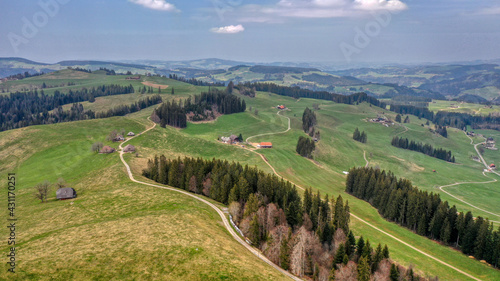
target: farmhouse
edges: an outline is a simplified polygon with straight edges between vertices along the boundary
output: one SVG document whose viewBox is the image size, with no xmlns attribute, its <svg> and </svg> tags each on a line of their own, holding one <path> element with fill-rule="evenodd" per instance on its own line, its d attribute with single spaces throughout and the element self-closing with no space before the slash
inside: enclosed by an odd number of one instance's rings
<svg viewBox="0 0 500 281">
<path fill-rule="evenodd" d="M 109 146 L 104 146 L 100 151 L 101 154 L 109 154 L 115 152 L 115 149 Z"/>
<path fill-rule="evenodd" d="M 284 105 L 279 105 L 275 108 L 282 110 L 285 110 L 286 108 L 286 106 Z"/>
<path fill-rule="evenodd" d="M 117 141 L 115 142 L 120 141 L 124 141 L 125 140 L 123 136 L 121 135 L 119 135 L 115 137 L 113 141 Z"/>
<path fill-rule="evenodd" d="M 140 80 L 141 78 L 140 74 L 139 76 L 136 76 L 126 77 L 126 80 Z"/>
<path fill-rule="evenodd" d="M 61 188 L 56 191 L 56 196 L 58 200 L 63 200 L 76 198 L 77 196 L 77 195 L 76 191 L 72 188 L 67 187 L 65 188 Z"/>
<path fill-rule="evenodd" d="M 135 136 L 135 133 L 131 132 L 130 132 L 126 135 L 129 136 Z"/>
<path fill-rule="evenodd" d="M 492 164 L 488 167 L 490 167 L 490 169 L 496 169 L 496 165 L 494 164 Z"/>
<path fill-rule="evenodd" d="M 261 148 L 272 148 L 272 143 L 270 142 L 261 142 L 258 146 Z"/>
<path fill-rule="evenodd" d="M 135 152 L 136 148 L 135 150 L 135 146 L 134 146 L 130 144 L 126 146 L 125 147 L 123 150 L 125 153 L 131 152 Z"/>
</svg>

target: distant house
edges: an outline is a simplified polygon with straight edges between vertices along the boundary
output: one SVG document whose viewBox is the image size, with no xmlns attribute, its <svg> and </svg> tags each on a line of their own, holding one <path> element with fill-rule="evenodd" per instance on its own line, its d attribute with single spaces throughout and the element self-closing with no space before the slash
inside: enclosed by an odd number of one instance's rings
<svg viewBox="0 0 500 281">
<path fill-rule="evenodd" d="M 131 152 L 135 152 L 136 151 L 135 146 L 134 146 L 130 144 L 126 146 L 123 150 L 125 153 Z"/>
<path fill-rule="evenodd" d="M 130 132 L 126 135 L 129 136 L 135 136 L 135 133 L 131 132 Z"/>
<path fill-rule="evenodd" d="M 495 169 L 496 167 L 496 165 L 495 164 L 491 164 L 490 167 L 491 169 Z"/>
<path fill-rule="evenodd" d="M 115 152 L 115 149 L 109 146 L 104 146 L 100 151 L 100 153 L 105 154 L 109 154 Z"/>
<path fill-rule="evenodd" d="M 229 138 L 230 142 L 233 143 L 237 142 L 238 140 L 238 136 L 235 135 L 231 135 Z"/>
<path fill-rule="evenodd" d="M 115 137 L 114 141 L 124 141 L 125 140 L 123 136 L 121 135 L 119 135 Z"/>
<path fill-rule="evenodd" d="M 272 148 L 272 143 L 270 142 L 261 142 L 259 146 L 261 148 Z"/>
<path fill-rule="evenodd" d="M 284 105 L 279 105 L 275 108 L 282 110 L 286 109 L 286 106 Z"/>
<path fill-rule="evenodd" d="M 140 74 L 139 76 L 136 76 L 126 77 L 126 80 L 140 80 L 141 78 Z"/>
<path fill-rule="evenodd" d="M 76 192 L 73 188 L 65 187 L 67 188 L 61 188 L 56 191 L 56 196 L 58 200 L 63 200 L 72 199 L 77 197 L 77 193 Z"/>
</svg>

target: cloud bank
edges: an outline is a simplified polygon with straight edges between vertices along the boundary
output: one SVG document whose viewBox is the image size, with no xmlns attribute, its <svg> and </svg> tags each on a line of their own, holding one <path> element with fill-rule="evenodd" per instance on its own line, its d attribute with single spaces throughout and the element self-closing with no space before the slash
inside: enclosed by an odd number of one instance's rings
<svg viewBox="0 0 500 281">
<path fill-rule="evenodd" d="M 175 12 L 179 12 L 179 11 L 174 5 L 169 3 L 164 0 L 128 0 L 131 2 L 135 4 L 137 4 L 150 9 L 161 11 Z"/>
<path fill-rule="evenodd" d="M 239 25 L 232 25 L 221 27 L 212 28 L 210 31 L 215 33 L 226 34 L 233 34 L 242 32 L 245 30 L 243 26 L 241 24 Z"/>
</svg>

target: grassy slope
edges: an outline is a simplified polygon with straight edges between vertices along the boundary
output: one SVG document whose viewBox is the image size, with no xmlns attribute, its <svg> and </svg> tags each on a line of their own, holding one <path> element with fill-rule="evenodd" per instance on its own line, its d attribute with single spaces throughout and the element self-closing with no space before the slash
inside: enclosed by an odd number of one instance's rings
<svg viewBox="0 0 500 281">
<path fill-rule="evenodd" d="M 292 110 L 285 113 L 291 118 L 293 130 L 285 134 L 259 137 L 251 141 L 273 141 L 273 149 L 260 150 L 270 161 L 280 174 L 302 186 L 309 186 L 335 196 L 341 194 L 349 199 L 352 211 L 369 222 L 433 255 L 482 279 L 493 280 L 500 278 L 500 272 L 489 268 L 451 249 L 414 234 L 396 225 L 383 220 L 371 206 L 348 195 L 343 192 L 345 177 L 341 172 L 355 165 L 364 165 L 363 150 L 367 150 L 367 157 L 372 152 L 371 161 L 378 163 L 382 168 L 395 170 L 396 174 L 411 178 L 418 183 L 423 182 L 428 190 L 432 190 L 436 184 L 449 184 L 451 172 L 461 181 L 468 178 L 480 180 L 484 177 L 475 169 L 481 166 L 473 162 L 462 165 L 453 165 L 434 158 L 386 146 L 394 134 L 405 131 L 402 127 L 388 128 L 364 122 L 365 117 L 373 117 L 377 110 L 366 105 L 354 106 L 342 105 L 326 102 L 318 114 L 322 137 L 317 154 L 317 164 L 299 156 L 294 152 L 297 138 L 301 135 L 299 120 L 306 105 L 311 107 L 315 100 L 302 99 L 298 101 L 265 93 L 258 93 L 257 99 L 247 99 L 247 104 L 259 110 L 258 116 L 248 112 L 220 117 L 215 123 L 199 124 L 189 124 L 185 130 L 159 128 L 141 139 L 133 140 L 133 144 L 143 147 L 143 152 L 151 156 L 162 153 L 175 157 L 182 155 L 211 158 L 218 157 L 258 166 L 259 168 L 270 171 L 265 163 L 246 151 L 236 147 L 217 143 L 216 138 L 221 135 L 242 133 L 244 138 L 254 134 L 283 131 L 286 127 L 286 119 L 279 117 L 271 106 L 278 104 L 285 104 Z M 438 275 L 445 280 L 460 280 L 464 278 L 461 274 L 428 259 L 399 243 L 353 219 L 352 226 L 356 233 L 368 238 L 374 242 L 387 243 L 392 250 L 392 257 L 405 265 L 414 264 L 420 272 L 430 275 Z M 450 141 L 432 135 L 418 124 L 409 124 L 410 130 L 407 134 L 420 140 L 430 139 L 438 145 L 444 145 L 447 141 L 454 149 L 466 151 L 462 154 L 456 154 L 457 161 L 466 161 L 473 148 L 468 143 L 468 139 L 461 132 L 450 132 Z M 369 143 L 365 145 L 351 141 L 352 132 L 356 126 L 368 132 Z M 140 171 L 137 167 L 145 164 L 139 159 L 133 161 L 136 171 Z M 438 173 L 430 172 L 438 166 Z M 458 206 L 465 210 L 469 206 Z"/>
<path fill-rule="evenodd" d="M 291 110 L 285 114 L 292 118 L 292 130 L 286 134 L 256 138 L 251 141 L 273 141 L 274 149 L 261 151 L 281 174 L 304 187 L 310 185 L 331 195 L 341 194 L 348 197 L 353 212 L 381 228 L 448 262 L 484 279 L 493 280 L 500 278 L 498 271 L 489 269 L 483 265 L 449 249 L 385 221 L 369 205 L 343 193 L 343 185 L 345 178 L 341 172 L 355 165 L 364 165 L 363 149 L 370 161 L 384 169 L 391 169 L 399 176 L 404 176 L 413 180 L 423 189 L 433 190 L 436 185 L 448 184 L 452 181 L 478 181 L 487 180 L 478 172 L 482 165 L 467 159 L 474 151 L 464 133 L 451 131 L 449 140 L 432 135 L 413 117 L 407 133 L 402 127 L 388 128 L 363 121 L 367 117 L 373 117 L 382 109 L 371 108 L 366 105 L 355 106 L 341 105 L 322 101 L 322 110 L 318 112 L 319 126 L 322 136 L 316 155 L 316 163 L 297 156 L 294 150 L 298 136 L 302 135 L 300 119 L 304 108 L 319 101 L 304 99 L 298 101 L 261 92 L 256 99 L 247 99 L 247 105 L 259 110 L 259 115 L 243 113 L 220 117 L 215 123 L 191 124 L 184 130 L 158 128 L 131 143 L 140 146 L 140 157 L 131 159 L 133 170 L 139 174 L 148 157 L 165 152 L 170 157 L 185 155 L 200 157 L 214 157 L 237 161 L 257 166 L 270 173 L 269 167 L 256 155 L 238 148 L 217 143 L 216 136 L 242 132 L 244 138 L 254 134 L 281 131 L 286 128 L 286 119 L 278 116 L 272 106 L 278 104 L 286 104 Z M 91 143 L 97 139 L 102 140 L 111 129 L 137 130 L 120 123 L 122 119 L 114 119 L 87 121 L 104 123 L 92 124 L 86 131 L 78 122 L 80 135 L 54 148 L 49 133 L 44 130 L 63 132 L 70 123 L 39 127 L 31 127 L 0 134 L 0 142 L 11 142 L 0 153 L 0 165 L 2 174 L 13 170 L 12 161 L 26 162 L 20 171 L 36 170 L 24 179 L 28 187 L 42 179 L 54 180 L 61 175 L 84 192 L 78 200 L 85 195 L 85 187 L 94 185 L 87 175 L 91 171 L 106 168 L 119 174 L 121 168 L 114 165 L 115 161 L 91 162 L 95 158 L 83 157 Z M 352 225 L 356 232 L 375 242 L 388 243 L 392 251 L 392 257 L 403 264 L 415 264 L 419 270 L 431 275 L 438 275 L 443 279 L 464 279 L 461 275 L 434 262 L 422 259 L 420 255 L 353 219 Z M 432 143 L 436 146 L 447 147 L 456 153 L 457 161 L 464 165 L 453 165 L 420 154 L 387 146 L 392 136 L 399 133 L 410 138 Z M 179 83 L 175 88 L 176 94 L 183 96 L 198 92 L 198 88 L 179 82 L 166 79 L 155 83 L 162 84 Z M 110 192 L 102 197 L 104 201 L 92 207 L 97 208 L 111 202 L 104 198 L 111 194 L 120 193 L 123 185 L 127 186 L 123 178 L 116 178 L 122 185 L 106 184 Z M 352 132 L 356 126 L 368 132 L 368 144 L 361 144 L 351 140 Z M 142 121 L 151 113 L 150 109 L 134 114 L 134 122 Z M 38 205 L 27 192 L 24 197 L 30 207 Z M 94 172 L 103 183 L 111 176 Z M 475 190 L 477 201 L 481 201 L 482 185 Z M 125 200 L 119 201 L 115 205 L 129 204 L 132 195 Z M 41 227 L 32 220 L 32 232 Z M 460 209 L 467 210 L 470 206 L 457 204 Z M 115 264 L 114 272 L 124 271 Z M 37 147 L 33 145 L 32 139 L 37 139 Z M 177 245 L 184 245 L 188 241 L 180 241 Z M 71 166 L 66 167 L 60 162 L 65 162 Z M 431 173 L 432 169 L 436 169 L 439 173 Z M 221 234 L 209 233 L 214 237 Z M 39 166 L 35 163 L 48 163 Z M 150 197 L 144 193 L 142 198 Z M 53 175 L 46 178 L 41 175 Z M 88 196 L 94 193 L 89 190 Z M 481 213 L 473 210 L 476 215 Z M 184 224 L 179 226 L 183 230 Z"/>
<path fill-rule="evenodd" d="M 212 209 L 188 197 L 173 192 L 130 183 L 116 153 L 111 155 L 97 155 L 90 152 L 89 147 L 95 141 L 103 141 L 110 130 L 123 128 L 138 132 L 145 128 L 144 112 L 140 112 L 133 117 L 96 120 L 32 127 L 0 133 L 1 149 L 1 183 L 5 185 L 6 173 L 13 171 L 17 173 L 18 259 L 18 272 L 13 280 L 62 278 L 66 280 L 113 279 L 226 280 L 282 279 L 281 275 L 247 251 L 231 238 Z M 68 201 L 56 201 L 53 189 L 49 202 L 42 204 L 34 198 L 31 186 L 44 180 L 54 181 L 59 177 L 63 177 L 77 190 L 79 198 Z M 13 277 L 5 274 L 7 267 L 4 263 L 0 279 Z M 7 237 L 6 228 L 1 228 L 0 236 Z M 6 205 L 5 196 L 1 198 L 2 205 Z M 7 249 L 4 244 L 1 251 L 6 253 Z"/>
</svg>

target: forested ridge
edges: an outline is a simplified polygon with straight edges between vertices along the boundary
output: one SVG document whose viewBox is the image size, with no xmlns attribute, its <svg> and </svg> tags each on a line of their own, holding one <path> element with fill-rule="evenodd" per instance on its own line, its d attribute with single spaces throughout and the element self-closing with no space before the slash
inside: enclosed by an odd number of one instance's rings
<svg viewBox="0 0 500 281">
<path fill-rule="evenodd" d="M 280 86 L 276 84 L 272 83 L 254 83 L 248 82 L 243 84 L 250 88 L 254 88 L 258 91 L 262 91 L 269 92 L 279 95 L 292 97 L 297 99 L 300 98 L 309 98 L 316 99 L 333 101 L 339 103 L 348 104 L 352 104 L 364 102 L 367 102 L 373 105 L 385 108 L 386 104 L 373 97 L 368 96 L 367 94 L 362 92 L 354 94 L 348 95 L 344 95 L 332 93 L 325 91 L 314 91 L 297 87 Z"/>
<path fill-rule="evenodd" d="M 133 93 L 134 89 L 131 85 L 127 86 L 113 85 L 103 85 L 89 89 L 85 88 L 78 90 L 69 90 L 67 94 L 62 93 L 58 90 L 54 91 L 54 95 L 46 95 L 42 89 L 39 93 L 36 89 L 33 91 L 12 93 L 9 95 L 0 95 L 0 131 L 3 131 L 33 125 L 57 123 L 61 120 L 72 121 L 82 119 L 68 119 L 60 115 L 56 116 L 48 112 L 55 109 L 59 112 L 63 110 L 57 108 L 63 105 L 87 101 L 93 102 L 95 97 Z M 90 112 L 87 116 L 93 116 Z"/>
<path fill-rule="evenodd" d="M 142 171 L 144 176 L 157 182 L 204 195 L 224 204 L 229 204 L 229 211 L 233 219 L 248 239 L 266 255 L 274 263 L 298 276 L 306 276 L 315 280 L 346 280 L 352 278 L 360 280 L 369 280 L 372 276 L 385 279 L 398 275 L 414 280 L 426 280 L 415 275 L 413 270 L 394 265 L 389 259 L 389 249 L 379 244 L 376 248 L 372 247 L 369 240 L 365 241 L 363 237 L 356 239 L 349 227 L 350 215 L 349 204 L 340 195 L 336 199 L 313 192 L 311 188 L 305 189 L 303 201 L 295 186 L 289 182 L 254 168 L 227 161 L 214 159 L 210 160 L 189 157 L 168 159 L 164 155 L 148 160 L 147 168 Z"/>
<path fill-rule="evenodd" d="M 405 149 L 419 152 L 435 158 L 437 158 L 445 161 L 455 163 L 455 157 L 453 156 L 451 151 L 446 150 L 442 148 L 435 148 L 429 144 L 424 144 L 420 142 L 416 142 L 412 140 L 410 141 L 409 139 L 395 136 L 392 140 L 391 143 L 392 146 Z"/>
<path fill-rule="evenodd" d="M 392 173 L 370 168 L 353 168 L 349 172 L 346 182 L 346 192 L 366 201 L 376 208 L 381 215 L 388 220 L 410 229 L 418 234 L 438 241 L 461 250 L 464 254 L 473 256 L 479 260 L 484 260 L 496 268 L 500 267 L 500 226 L 496 231 L 488 219 L 480 217 L 474 218 L 470 211 L 465 214 L 457 211 L 455 206 L 450 207 L 448 202 L 441 200 L 439 194 L 422 191 L 412 185 L 410 181 L 402 178 L 398 179 Z"/>
</svg>

